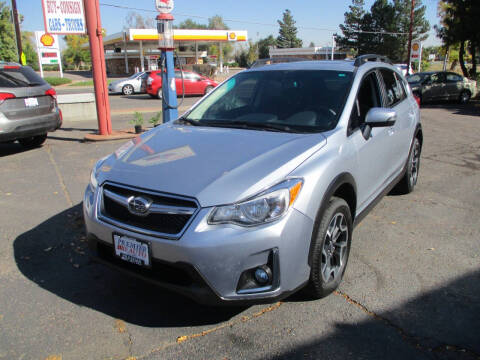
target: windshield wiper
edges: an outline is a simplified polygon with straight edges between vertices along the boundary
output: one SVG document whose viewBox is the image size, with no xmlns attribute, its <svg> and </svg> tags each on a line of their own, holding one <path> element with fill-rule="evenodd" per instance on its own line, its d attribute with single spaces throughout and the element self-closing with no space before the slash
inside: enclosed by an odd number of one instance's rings
<svg viewBox="0 0 480 360">
<path fill-rule="evenodd" d="M 199 126 L 200 125 L 198 121 L 192 120 L 185 117 L 181 117 L 176 120 L 176 123 L 182 123 L 191 125 L 195 126 Z"/>
<path fill-rule="evenodd" d="M 278 124 L 272 123 L 262 123 L 245 121 L 225 120 L 205 120 L 201 122 L 204 123 L 208 126 L 216 126 L 234 128 L 249 129 L 270 131 L 281 132 L 300 132 L 287 125 Z"/>
</svg>

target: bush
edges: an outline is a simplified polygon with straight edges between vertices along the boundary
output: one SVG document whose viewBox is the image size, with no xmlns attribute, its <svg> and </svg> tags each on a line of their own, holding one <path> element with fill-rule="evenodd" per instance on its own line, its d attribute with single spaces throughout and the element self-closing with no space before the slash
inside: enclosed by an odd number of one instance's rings
<svg viewBox="0 0 480 360">
<path fill-rule="evenodd" d="M 52 86 L 56 86 L 66 84 L 68 84 L 72 82 L 72 80 L 68 78 L 52 77 L 45 77 L 44 80 Z"/>
</svg>

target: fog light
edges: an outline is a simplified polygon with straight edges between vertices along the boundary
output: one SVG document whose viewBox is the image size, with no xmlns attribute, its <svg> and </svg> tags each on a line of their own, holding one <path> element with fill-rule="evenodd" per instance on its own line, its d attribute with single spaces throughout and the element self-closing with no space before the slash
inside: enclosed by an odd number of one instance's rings
<svg viewBox="0 0 480 360">
<path fill-rule="evenodd" d="M 264 285 L 270 282 L 271 272 L 270 268 L 266 266 L 264 266 L 256 269 L 254 274 L 255 278 L 255 279 L 259 284 Z"/>
</svg>

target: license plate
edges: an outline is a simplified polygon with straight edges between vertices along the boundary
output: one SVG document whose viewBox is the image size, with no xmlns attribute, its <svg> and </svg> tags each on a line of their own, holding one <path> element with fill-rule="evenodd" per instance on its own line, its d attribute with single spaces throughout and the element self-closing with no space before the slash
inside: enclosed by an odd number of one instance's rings
<svg viewBox="0 0 480 360">
<path fill-rule="evenodd" d="M 38 103 L 38 99 L 36 98 L 26 98 L 24 99 L 26 107 L 35 107 L 39 105 Z"/>
<path fill-rule="evenodd" d="M 117 256 L 123 260 L 140 266 L 151 267 L 150 256 L 150 250 L 148 244 L 135 239 L 130 237 L 114 234 L 113 236 L 114 240 L 115 254 Z"/>
</svg>

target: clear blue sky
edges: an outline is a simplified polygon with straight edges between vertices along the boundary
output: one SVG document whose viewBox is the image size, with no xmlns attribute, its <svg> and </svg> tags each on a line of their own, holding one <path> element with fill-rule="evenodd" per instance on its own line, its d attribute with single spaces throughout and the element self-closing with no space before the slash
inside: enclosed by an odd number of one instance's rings
<svg viewBox="0 0 480 360">
<path fill-rule="evenodd" d="M 299 28 L 298 37 L 304 41 L 304 47 L 312 41 L 318 46 L 324 46 L 331 42 L 331 37 L 334 32 L 340 32 L 338 26 L 344 19 L 344 14 L 347 10 L 352 0 L 299 0 L 293 1 L 279 0 L 275 1 L 267 0 L 245 0 L 241 1 L 223 0 L 198 1 L 190 0 L 175 0 L 175 8 L 173 12 L 177 23 L 190 17 L 198 22 L 207 23 L 207 18 L 217 14 L 224 18 L 239 21 L 225 21 L 231 29 L 247 30 L 250 38 L 255 41 L 272 34 L 276 37 L 278 33 L 277 19 L 281 19 L 283 11 L 287 8 L 291 10 L 297 26 Z M 22 30 L 43 30 L 43 26 L 41 0 L 17 0 L 18 11 L 26 18 L 22 25 Z M 129 10 L 119 9 L 101 5 L 102 26 L 107 30 L 108 35 L 122 30 L 125 23 L 125 18 Z M 436 45 L 441 43 L 435 36 L 433 25 L 438 23 L 437 12 L 437 6 L 438 0 L 422 0 L 427 7 L 427 17 L 432 28 L 429 38 L 425 45 Z M 154 10 L 154 0 L 100 0 L 100 4 L 112 4 L 143 9 L 149 9 Z M 137 11 L 145 16 L 154 17 L 156 13 Z M 369 9 L 374 0 L 366 0 L 366 8 Z M 327 29 L 323 31 L 308 29 L 309 27 Z M 188 16 L 194 15 L 199 17 Z"/>
</svg>

